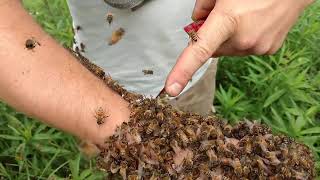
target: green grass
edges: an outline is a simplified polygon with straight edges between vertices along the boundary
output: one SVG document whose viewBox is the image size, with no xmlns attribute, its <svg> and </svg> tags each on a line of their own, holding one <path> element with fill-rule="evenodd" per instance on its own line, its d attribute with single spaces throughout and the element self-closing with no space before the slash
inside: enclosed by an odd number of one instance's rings
<svg viewBox="0 0 320 180">
<path fill-rule="evenodd" d="M 241 58 L 222 58 L 219 65 L 217 81 L 217 88 L 215 105 L 219 114 L 233 123 L 245 118 L 252 119 L 268 124 L 276 132 L 284 133 L 308 145 L 314 152 L 317 159 L 318 173 L 320 168 L 320 76 L 320 3 L 316 2 L 313 6 L 308 9 L 295 27 L 290 33 L 284 46 L 275 56 L 253 56 Z M 72 137 L 52 128 L 46 126 L 15 111 L 4 103 L 0 103 L 0 178 L 11 179 L 60 179 L 64 178 L 77 179 L 102 179 L 102 175 L 95 168 L 94 161 L 85 159 L 78 150 L 76 140 Z M 65 0 L 57 0 L 53 1 L 45 0 L 23 0 L 25 6 L 43 27 L 49 33 L 63 45 L 70 46 L 73 38 L 72 23 Z"/>
</svg>

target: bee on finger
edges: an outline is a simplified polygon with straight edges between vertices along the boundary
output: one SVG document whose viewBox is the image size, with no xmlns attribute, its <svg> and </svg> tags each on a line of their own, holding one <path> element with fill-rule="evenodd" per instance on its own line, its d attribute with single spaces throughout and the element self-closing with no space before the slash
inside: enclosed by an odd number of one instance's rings
<svg viewBox="0 0 320 180">
<path fill-rule="evenodd" d="M 41 46 L 41 45 L 33 36 L 31 39 L 27 39 L 25 43 L 25 47 L 29 50 L 33 50 L 37 45 Z"/>
</svg>

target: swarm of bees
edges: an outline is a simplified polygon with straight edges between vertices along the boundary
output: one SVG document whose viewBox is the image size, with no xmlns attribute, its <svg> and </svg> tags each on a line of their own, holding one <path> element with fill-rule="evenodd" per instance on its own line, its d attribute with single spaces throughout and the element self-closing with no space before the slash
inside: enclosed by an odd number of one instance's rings
<svg viewBox="0 0 320 180">
<path fill-rule="evenodd" d="M 233 126 L 226 123 L 221 119 L 212 116 L 204 117 L 197 114 L 189 113 L 176 110 L 171 106 L 156 99 L 146 98 L 138 94 L 131 93 L 126 90 L 108 76 L 103 76 L 103 80 L 106 84 L 130 103 L 131 114 L 130 121 L 121 125 L 112 136 L 107 139 L 98 159 L 98 167 L 114 176 L 110 178 L 120 178 L 132 180 L 141 179 L 218 179 L 315 179 L 315 169 L 314 158 L 309 148 L 296 142 L 291 138 L 281 135 L 273 135 L 270 129 L 264 125 L 255 122 L 245 121 Z M 85 66 L 94 73 L 90 62 L 86 61 Z"/>
</svg>

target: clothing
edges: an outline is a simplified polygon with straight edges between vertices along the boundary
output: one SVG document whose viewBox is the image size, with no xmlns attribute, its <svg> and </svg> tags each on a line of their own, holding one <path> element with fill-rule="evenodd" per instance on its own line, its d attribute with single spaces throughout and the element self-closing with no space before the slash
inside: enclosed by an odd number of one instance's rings
<svg viewBox="0 0 320 180">
<path fill-rule="evenodd" d="M 213 114 L 215 111 L 213 104 L 214 98 L 216 75 L 217 69 L 218 59 L 214 59 L 211 63 L 205 73 L 195 85 L 194 85 L 189 89 L 178 97 L 169 101 L 170 104 L 177 109 L 187 112 L 191 112 L 199 114 L 204 116 Z"/>
<path fill-rule="evenodd" d="M 74 23 L 74 27 L 80 26 L 82 28 L 76 28 L 75 33 L 76 46 L 80 48 L 80 43 L 84 43 L 84 55 L 101 67 L 128 90 L 149 96 L 151 95 L 154 97 L 160 92 L 164 85 L 167 76 L 174 65 L 178 56 L 187 45 L 189 40 L 187 34 L 183 31 L 183 27 L 191 22 L 191 15 L 194 4 L 194 0 L 153 0 L 146 3 L 141 7 L 134 11 L 128 9 L 124 10 L 116 9 L 109 6 L 102 0 L 67 0 Z M 112 46 L 107 44 L 113 32 L 120 28 L 124 28 L 125 32 L 121 40 Z M 204 73 L 211 61 L 208 61 L 193 77 L 184 92 L 197 82 Z M 113 14 L 113 20 L 110 25 L 106 20 L 106 14 Z M 143 70 L 152 70 L 154 75 L 144 75 Z"/>
</svg>

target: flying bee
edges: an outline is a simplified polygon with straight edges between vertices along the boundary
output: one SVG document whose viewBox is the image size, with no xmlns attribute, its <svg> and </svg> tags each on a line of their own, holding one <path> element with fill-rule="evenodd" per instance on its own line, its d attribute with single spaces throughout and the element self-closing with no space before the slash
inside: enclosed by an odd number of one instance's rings
<svg viewBox="0 0 320 180">
<path fill-rule="evenodd" d="M 108 116 L 106 114 L 105 110 L 101 107 L 97 109 L 95 113 L 95 116 L 97 124 L 99 125 L 103 124 Z"/>
<path fill-rule="evenodd" d="M 31 39 L 27 39 L 25 43 L 25 47 L 29 50 L 33 50 L 37 45 L 41 46 L 41 45 L 33 36 Z"/>
<path fill-rule="evenodd" d="M 117 43 L 121 40 L 125 33 L 125 30 L 122 28 L 120 28 L 118 29 L 112 33 L 112 35 L 109 41 L 109 45 L 113 45 Z"/>
<path fill-rule="evenodd" d="M 110 26 L 111 24 L 112 23 L 114 19 L 114 15 L 113 14 L 109 12 L 108 14 L 107 12 L 106 19 L 106 20 L 109 24 Z"/>
</svg>

